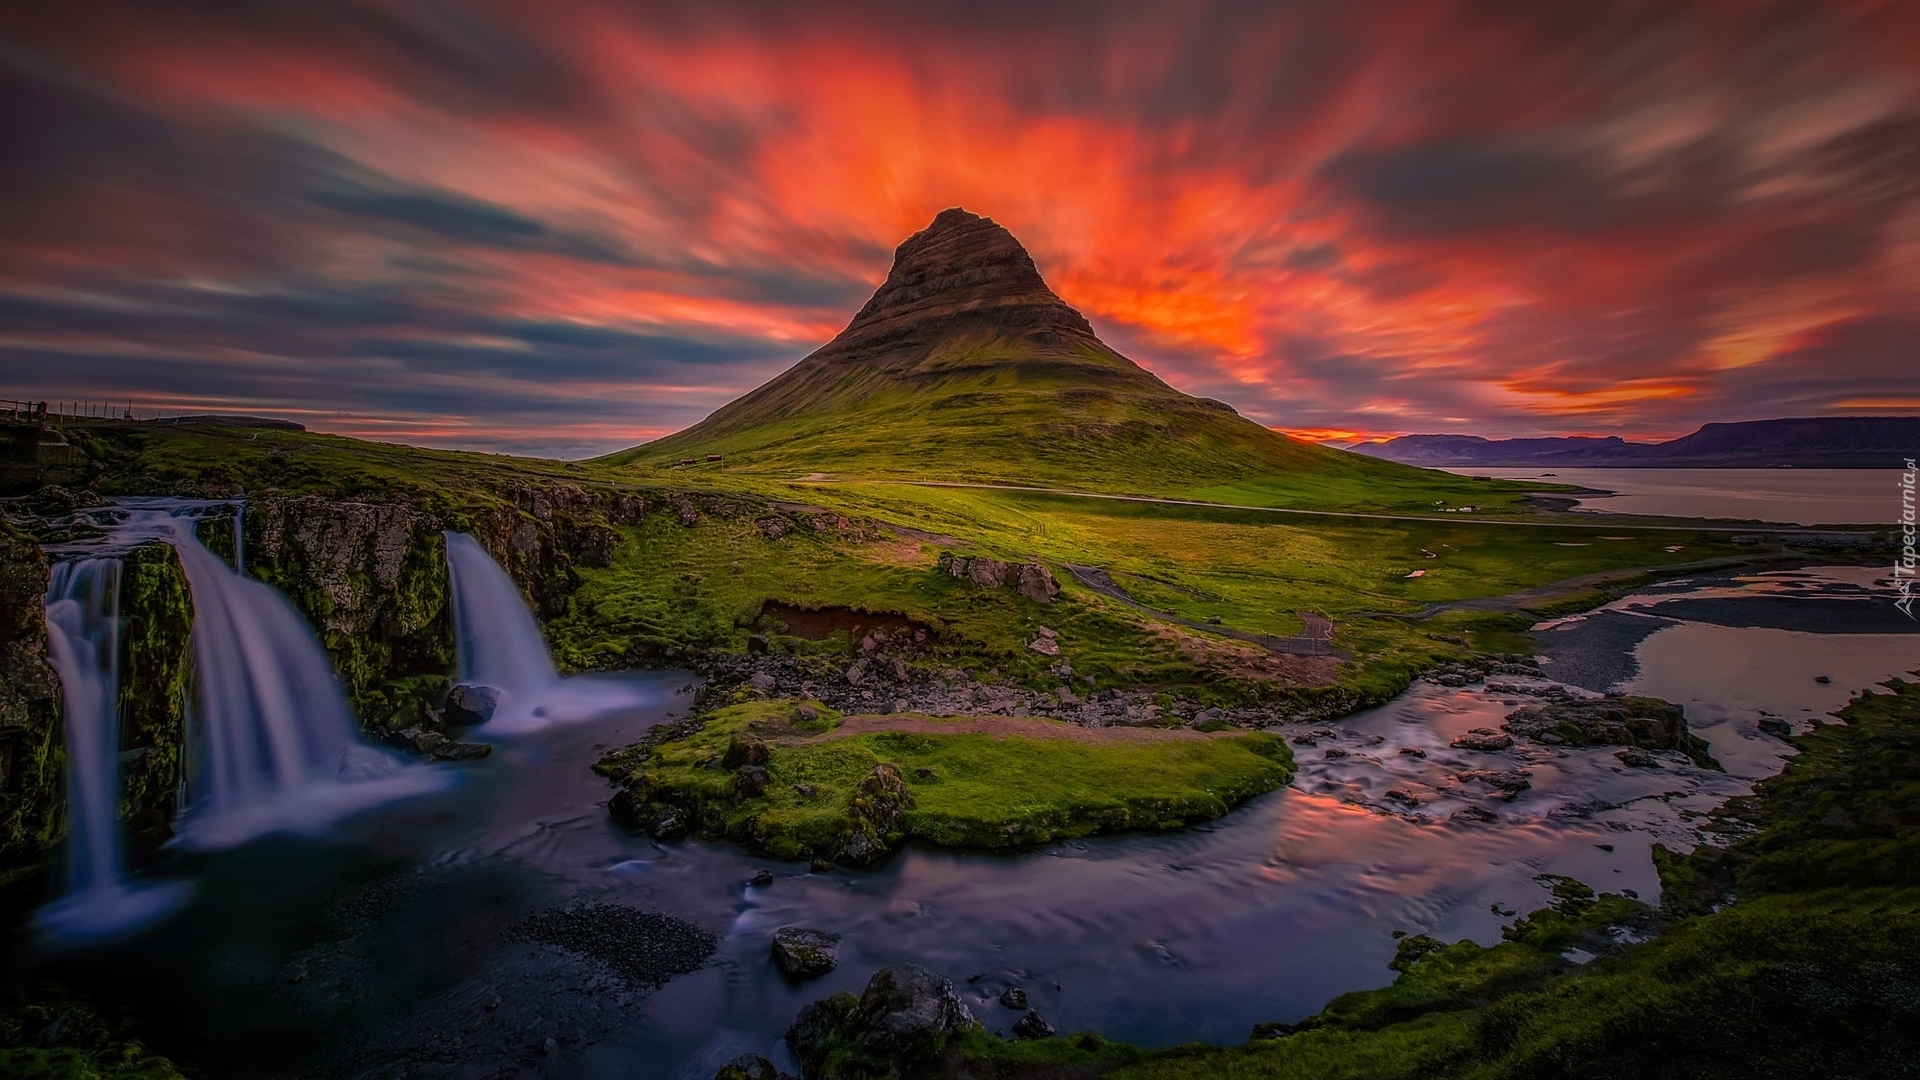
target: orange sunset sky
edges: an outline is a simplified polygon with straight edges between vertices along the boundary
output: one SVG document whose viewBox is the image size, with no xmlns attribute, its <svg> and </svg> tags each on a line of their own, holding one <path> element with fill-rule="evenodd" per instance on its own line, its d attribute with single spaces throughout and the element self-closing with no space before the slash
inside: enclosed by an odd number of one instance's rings
<svg viewBox="0 0 1920 1080">
<path fill-rule="evenodd" d="M 427 444 L 582 456 L 680 429 L 794 362 L 837 332 L 886 272 L 893 246 L 951 204 L 996 218 L 1028 246 L 1046 277 L 1111 343 L 1173 384 L 1287 432 L 1335 439 L 1436 431 L 1672 437 L 1713 419 L 1920 412 L 1920 3 L 1438 2 L 748 4 L 261 2 L 12 4 L 1 18 L 0 349 L 8 397 L 105 399 L 168 411 L 239 410 L 288 416 L 321 430 Z"/>
</svg>

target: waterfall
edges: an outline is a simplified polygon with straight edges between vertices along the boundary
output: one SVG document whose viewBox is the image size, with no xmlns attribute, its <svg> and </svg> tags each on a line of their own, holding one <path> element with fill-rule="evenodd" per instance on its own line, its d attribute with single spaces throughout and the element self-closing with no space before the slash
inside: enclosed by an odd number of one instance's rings
<svg viewBox="0 0 1920 1080">
<path fill-rule="evenodd" d="M 500 691 L 499 709 L 484 727 L 489 734 L 510 734 L 537 729 L 554 723 L 591 718 L 634 705 L 651 697 L 647 691 L 614 678 L 584 676 L 560 678 L 537 623 L 513 580 L 477 540 L 466 534 L 450 531 L 445 534 L 450 583 L 454 601 L 456 640 L 460 680 Z"/>
<path fill-rule="evenodd" d="M 173 546 L 188 582 L 192 606 L 193 689 L 187 711 L 185 782 L 174 844 L 203 849 L 228 847 L 271 832 L 315 832 L 345 815 L 375 803 L 441 786 L 447 778 L 434 768 L 409 766 L 364 742 L 321 643 L 296 609 L 276 590 L 237 571 L 199 542 L 194 523 L 211 510 L 236 504 L 196 500 L 126 500 L 97 522 L 107 532 L 102 544 L 121 550 L 156 539 Z M 115 784 L 110 757 L 94 776 L 111 792 Z"/>
<path fill-rule="evenodd" d="M 118 817 L 119 757 L 118 682 L 120 651 L 119 601 L 122 563 L 117 554 L 76 559 L 54 565 L 47 590 L 45 610 L 50 660 L 63 689 L 67 783 L 68 839 L 64 857 L 64 895 L 41 912 L 36 922 L 47 932 L 69 939 L 100 939 L 136 929 L 165 915 L 185 899 L 186 885 L 176 882 L 136 888 L 127 882 Z"/>
<path fill-rule="evenodd" d="M 477 541 L 467 534 L 449 531 L 445 534 L 448 567 L 454 602 L 456 638 L 460 679 L 524 697 L 541 694 L 559 680 L 538 626 L 514 582 Z"/>
</svg>

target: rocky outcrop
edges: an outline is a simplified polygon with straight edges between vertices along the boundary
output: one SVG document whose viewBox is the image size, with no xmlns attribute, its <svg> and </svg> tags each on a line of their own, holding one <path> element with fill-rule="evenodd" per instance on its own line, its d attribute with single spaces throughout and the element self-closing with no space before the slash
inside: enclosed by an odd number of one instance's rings
<svg viewBox="0 0 1920 1080">
<path fill-rule="evenodd" d="M 1672 750 L 1681 752 L 1705 767 L 1716 767 L 1706 743 L 1688 731 L 1682 705 L 1642 695 L 1583 699 L 1569 699 L 1519 708 L 1507 716 L 1503 727 L 1513 735 L 1555 745 L 1595 746 L 1606 745 L 1634 747 L 1644 750 Z"/>
<path fill-rule="evenodd" d="M 36 542 L 0 521 L 0 860 L 11 863 L 36 857 L 57 843 L 64 825 L 58 806 L 63 760 L 59 738 L 61 699 L 57 677 L 49 665 L 44 612 L 49 563 Z"/>
<path fill-rule="evenodd" d="M 453 638 L 442 532 L 446 526 L 443 516 L 409 504 L 356 502 L 313 496 L 270 496 L 249 501 L 245 510 L 245 558 L 247 573 L 281 590 L 308 616 L 341 675 L 356 712 L 368 726 L 393 729 L 420 721 L 422 703 L 437 695 L 438 683 L 454 668 Z M 211 543 L 223 530 L 202 528 Z"/>
<path fill-rule="evenodd" d="M 871 864 L 884 856 L 903 840 L 907 832 L 906 811 L 912 802 L 912 796 L 897 765 L 884 761 L 856 787 L 849 809 L 845 835 L 835 856 L 837 861 L 856 866 Z"/>
<path fill-rule="evenodd" d="M 809 979 L 828 974 L 837 964 L 839 935 L 801 927 L 782 927 L 775 932 L 771 953 L 773 960 L 782 973 L 792 979 Z"/>
<path fill-rule="evenodd" d="M 121 626 L 123 654 L 119 689 L 121 728 L 121 814 L 133 834 L 150 842 L 169 835 L 185 767 L 185 727 L 193 667 L 191 636 L 193 613 L 188 581 L 172 546 L 150 542 L 128 553 L 122 567 Z"/>
<path fill-rule="evenodd" d="M 858 1077 L 896 1078 L 915 1074 L 919 1067 L 937 1057 L 950 1038 L 978 1026 L 948 980 L 918 965 L 908 964 L 884 968 L 875 973 L 860 996 L 845 992 L 806 1006 L 786 1033 L 786 1042 L 803 1064 L 808 1080 L 848 1080 Z"/>
<path fill-rule="evenodd" d="M 971 581 L 977 586 L 990 589 L 1011 588 L 1024 597 L 1037 603 L 1048 603 L 1061 591 L 1057 581 L 1045 565 L 1037 562 L 1011 563 L 980 556 L 962 556 L 943 551 L 936 564 L 936 569 L 957 578 Z"/>
</svg>

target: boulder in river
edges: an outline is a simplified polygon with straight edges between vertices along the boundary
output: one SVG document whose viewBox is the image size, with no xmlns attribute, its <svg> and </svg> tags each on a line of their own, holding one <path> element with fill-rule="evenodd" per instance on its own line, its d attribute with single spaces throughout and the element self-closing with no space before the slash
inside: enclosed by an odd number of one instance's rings
<svg viewBox="0 0 1920 1080">
<path fill-rule="evenodd" d="M 825 975 L 836 966 L 839 935 L 802 927 L 782 927 L 775 932 L 771 952 L 775 964 L 788 978 L 807 979 Z"/>
<path fill-rule="evenodd" d="M 1512 747 L 1514 740 L 1512 736 L 1492 728 L 1475 728 L 1453 739 L 1449 745 L 1454 748 L 1486 752 L 1504 751 Z"/>
<path fill-rule="evenodd" d="M 1013 1024 L 1013 1032 L 1016 1037 L 1024 1039 L 1044 1038 L 1056 1034 L 1056 1029 L 1036 1011 L 1028 1010 L 1024 1016 Z"/>
<path fill-rule="evenodd" d="M 1009 1009 L 1018 1010 L 1025 1010 L 1029 1008 L 1028 997 L 1022 988 L 1017 986 L 1008 986 L 999 996 L 1000 1003 Z"/>
<path fill-rule="evenodd" d="M 781 1075 L 771 1061 L 757 1054 L 744 1054 L 730 1061 L 715 1074 L 714 1080 L 782 1080 Z"/>
<path fill-rule="evenodd" d="M 447 723 L 459 726 L 474 726 L 483 724 L 491 719 L 499 704 L 500 692 L 489 686 L 462 683 L 454 686 L 448 693 L 444 714 Z"/>
<path fill-rule="evenodd" d="M 950 1037 L 976 1028 L 975 1021 L 949 980 L 915 964 L 904 964 L 881 969 L 875 973 L 860 996 L 844 992 L 804 1007 L 786 1034 L 786 1040 L 809 1074 L 815 1076 L 831 1054 L 847 1067 L 845 1075 L 898 1076 L 938 1056 Z"/>
<path fill-rule="evenodd" d="M 1658 698 L 1634 695 L 1612 697 L 1562 700 L 1519 708 L 1506 716 L 1505 730 L 1515 736 L 1541 741 L 1551 734 L 1572 746 L 1627 746 L 1650 750 L 1679 750 L 1704 767 L 1715 767 L 1706 743 L 1688 731 L 1682 706 Z"/>
</svg>

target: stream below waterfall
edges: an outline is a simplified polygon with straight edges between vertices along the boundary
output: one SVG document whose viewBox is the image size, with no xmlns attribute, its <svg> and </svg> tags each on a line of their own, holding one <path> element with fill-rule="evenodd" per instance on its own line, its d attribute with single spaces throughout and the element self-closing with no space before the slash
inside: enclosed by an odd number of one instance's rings
<svg viewBox="0 0 1920 1080">
<path fill-rule="evenodd" d="M 1852 692 L 1920 666 L 1920 640 L 1892 610 L 1869 571 L 1815 568 L 1659 585 L 1601 611 L 1537 630 L 1548 675 L 1591 691 L 1623 686 L 1680 701 L 1727 771 L 1702 770 L 1670 752 L 1656 769 L 1625 768 L 1609 748 L 1524 747 L 1493 755 L 1450 748 L 1454 734 L 1497 723 L 1545 682 L 1505 679 L 1502 689 L 1418 684 L 1385 706 L 1324 725 L 1301 725 L 1296 781 L 1209 825 L 1168 834 L 1098 837 L 1002 856 L 912 847 L 876 869 L 819 874 L 706 841 L 658 844 L 612 825 L 604 807 L 611 788 L 588 768 L 598 757 L 691 708 L 695 680 L 671 671 L 563 679 L 521 693 L 595 701 L 591 718 L 480 731 L 496 750 L 480 762 L 410 766 L 440 782 L 317 828 L 268 836 L 221 851 L 168 849 L 139 876 L 196 883 L 191 901 L 160 929 L 101 950 L 24 947 L 14 965 L 53 972 L 143 1012 L 169 1051 L 212 1076 L 709 1077 L 724 1061 L 749 1050 L 785 1061 L 780 1035 L 804 1003 L 861 986 L 877 966 L 913 960 L 952 978 L 979 1019 L 1003 1033 L 1018 1016 L 992 999 L 1017 984 L 1053 1025 L 1150 1045 L 1243 1041 L 1253 1022 L 1300 1019 L 1342 992 L 1389 982 L 1396 930 L 1496 942 L 1502 924 L 1551 900 L 1539 874 L 1570 874 L 1600 889 L 1658 897 L 1651 845 L 1691 846 L 1704 813 L 1778 769 L 1790 750 L 1755 726 L 1764 709 L 1803 725 L 1844 704 Z M 663 912 L 718 941 L 711 961 L 654 989 L 631 981 L 602 948 L 569 949 L 518 933 L 532 917 L 587 903 Z M 1488 823 L 1450 821 L 1447 774 L 1479 767 L 1530 769 L 1532 784 Z M 802 986 L 783 979 L 767 959 L 773 930 L 798 924 L 843 934 L 838 969 Z M 514 715 L 538 716 L 539 703 L 522 699 Z M 1386 795 L 1422 791 L 1417 807 Z M 774 884 L 747 884 L 764 867 Z"/>
</svg>

